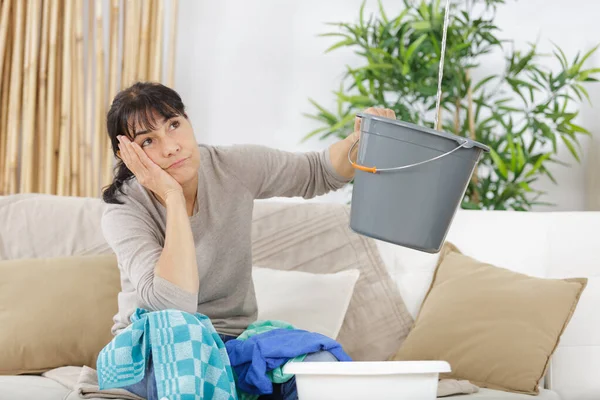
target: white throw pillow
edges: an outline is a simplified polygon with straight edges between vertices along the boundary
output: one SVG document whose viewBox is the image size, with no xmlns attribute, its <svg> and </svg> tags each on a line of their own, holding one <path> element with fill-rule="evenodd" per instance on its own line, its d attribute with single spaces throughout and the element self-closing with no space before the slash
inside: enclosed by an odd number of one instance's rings
<svg viewBox="0 0 600 400">
<path fill-rule="evenodd" d="M 319 333 L 331 338 L 336 339 L 344 320 L 355 286 L 360 274 L 358 269 L 347 270 L 331 274 L 319 274 L 297 271 L 286 271 L 257 267 L 253 267 L 253 276 L 258 308 L 258 320 L 279 320 L 287 322 L 299 329 Z"/>
</svg>

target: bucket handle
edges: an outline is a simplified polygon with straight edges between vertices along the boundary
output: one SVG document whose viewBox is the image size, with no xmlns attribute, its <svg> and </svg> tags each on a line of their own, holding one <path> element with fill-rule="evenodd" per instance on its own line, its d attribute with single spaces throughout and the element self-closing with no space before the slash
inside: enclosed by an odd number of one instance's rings
<svg viewBox="0 0 600 400">
<path fill-rule="evenodd" d="M 357 139 L 352 145 L 348 153 L 348 159 L 352 166 L 356 169 L 366 172 L 373 173 L 395 171 L 402 170 L 414 167 L 428 163 L 439 159 L 449 155 L 463 147 L 467 145 L 468 141 L 464 140 L 459 146 L 447 152 L 433 158 L 420 162 L 398 167 L 387 168 L 383 168 L 369 167 L 358 164 L 351 159 L 351 154 L 354 149 L 358 143 L 360 139 Z"/>
</svg>

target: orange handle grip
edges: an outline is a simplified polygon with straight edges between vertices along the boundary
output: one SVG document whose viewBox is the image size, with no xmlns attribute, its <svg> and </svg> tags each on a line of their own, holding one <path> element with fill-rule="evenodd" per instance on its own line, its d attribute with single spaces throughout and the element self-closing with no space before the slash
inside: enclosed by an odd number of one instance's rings
<svg viewBox="0 0 600 400">
<path fill-rule="evenodd" d="M 354 162 L 351 163 L 354 168 L 365 172 L 373 173 L 373 174 L 377 173 L 377 168 L 375 167 L 368 167 L 361 165 L 358 164 Z"/>
<path fill-rule="evenodd" d="M 351 159 L 351 154 L 353 150 L 356 146 L 360 140 L 356 140 L 352 145 L 349 150 L 348 153 L 348 160 L 352 166 L 356 169 L 366 172 L 373 173 L 373 174 L 377 173 L 377 169 L 374 167 L 368 167 L 361 165 L 358 164 Z"/>
</svg>

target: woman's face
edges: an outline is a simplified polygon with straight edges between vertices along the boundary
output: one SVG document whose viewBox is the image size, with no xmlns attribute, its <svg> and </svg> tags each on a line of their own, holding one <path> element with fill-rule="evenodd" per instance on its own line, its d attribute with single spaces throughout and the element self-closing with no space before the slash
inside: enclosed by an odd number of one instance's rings
<svg viewBox="0 0 600 400">
<path fill-rule="evenodd" d="M 184 185 L 195 178 L 200 165 L 200 153 L 198 147 L 190 121 L 186 118 L 182 116 L 178 116 L 168 119 L 166 119 L 157 113 L 153 113 L 156 129 L 154 130 L 148 130 L 135 126 L 135 136 L 133 141 L 137 143 L 152 161 L 176 179 L 179 184 Z"/>
</svg>

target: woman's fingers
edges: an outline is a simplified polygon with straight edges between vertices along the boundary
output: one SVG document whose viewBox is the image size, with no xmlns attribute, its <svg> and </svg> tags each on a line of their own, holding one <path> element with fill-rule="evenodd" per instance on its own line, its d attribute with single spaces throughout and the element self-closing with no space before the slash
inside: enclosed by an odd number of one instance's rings
<svg viewBox="0 0 600 400">
<path fill-rule="evenodd" d="M 354 132 L 359 132 L 361 128 L 361 118 L 359 117 L 355 117 Z"/>
<path fill-rule="evenodd" d="M 370 107 L 365 110 L 364 113 L 388 118 L 393 119 L 397 119 L 394 111 L 390 109 L 382 108 Z M 355 117 L 354 132 L 360 132 L 361 128 L 361 122 L 362 118 L 358 117 Z"/>
<path fill-rule="evenodd" d="M 126 143 L 128 143 L 126 138 L 121 137 L 119 140 L 120 140 L 119 149 L 123 160 L 129 169 L 131 170 L 133 166 L 133 161 L 130 152 L 129 148 Z"/>
<path fill-rule="evenodd" d="M 140 160 L 139 156 L 135 152 L 132 147 L 131 141 L 127 138 L 121 136 L 119 148 L 121 152 L 123 160 L 128 168 L 134 175 L 139 176 L 144 173 L 146 169 Z"/>
<path fill-rule="evenodd" d="M 117 138 L 119 142 L 118 149 L 119 147 L 119 153 L 120 157 L 127 166 L 129 167 L 129 163 L 130 159 L 128 152 L 126 148 L 125 143 L 122 136 L 118 136 Z"/>
<path fill-rule="evenodd" d="M 159 166 L 153 162 L 146 154 L 142 149 L 137 143 L 131 143 L 131 149 L 138 158 L 141 164 L 149 171 Z"/>
<path fill-rule="evenodd" d="M 379 111 L 379 115 L 383 117 L 389 118 L 389 113 L 388 111 L 390 110 L 383 108 L 382 108 L 377 111 Z"/>
</svg>

